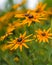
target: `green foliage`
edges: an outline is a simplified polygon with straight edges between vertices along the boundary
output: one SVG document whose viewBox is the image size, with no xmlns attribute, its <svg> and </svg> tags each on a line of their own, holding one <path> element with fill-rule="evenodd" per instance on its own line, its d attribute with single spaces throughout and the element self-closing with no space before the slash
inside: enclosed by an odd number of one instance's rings
<svg viewBox="0 0 52 65">
<path fill-rule="evenodd" d="M 44 0 L 48 5 L 48 7 L 52 7 L 52 0 Z"/>
<path fill-rule="evenodd" d="M 29 49 L 27 49 L 23 47 L 23 51 L 21 53 L 19 49 L 18 49 L 14 51 L 9 51 L 11 50 L 2 51 L 0 48 L 0 65 L 52 65 L 52 40 L 49 41 L 49 43 L 42 43 L 44 42 L 41 43 L 37 42 L 34 40 L 31 42 L 27 43 L 27 44 L 29 47 Z M 0 45 L 3 44 L 4 44 L 10 40 L 11 38 L 14 39 L 16 38 L 14 37 L 18 37 L 20 33 L 24 33 L 24 31 L 27 31 L 27 35 L 28 34 L 34 33 L 33 34 L 35 33 L 34 30 L 40 29 L 38 28 L 45 29 L 43 28 L 48 29 L 50 27 L 52 26 L 50 26 L 51 22 L 48 20 L 49 21 L 45 21 L 45 25 L 43 24 L 44 25 L 37 23 L 39 24 L 35 23 L 33 23 L 29 28 L 27 25 L 23 27 L 18 28 L 13 31 L 12 30 L 13 34 L 6 38 L 7 39 L 3 41 L 5 42 L 1 41 L 3 42 L 0 41 Z M 0 36 L 4 35 L 4 34 L 6 30 L 5 26 L 6 27 L 8 26 L 6 25 L 5 25 L 0 32 Z M 49 7 L 51 6 L 52 8 L 52 0 L 45 0 L 46 4 L 47 2 Z M 19 61 L 15 62 L 17 61 L 14 61 L 14 58 L 17 57 L 19 58 Z M 12 23 L 15 19 L 16 18 L 13 18 L 9 21 Z M 12 0 L 9 1 L 12 7 L 13 3 Z M 3 14 L 3 13 L 2 12 L 2 14 Z"/>
</svg>

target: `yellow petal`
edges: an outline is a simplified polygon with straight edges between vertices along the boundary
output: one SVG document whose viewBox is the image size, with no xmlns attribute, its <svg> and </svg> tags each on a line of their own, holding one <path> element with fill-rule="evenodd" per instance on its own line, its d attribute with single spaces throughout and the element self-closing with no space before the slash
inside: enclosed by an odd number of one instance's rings
<svg viewBox="0 0 52 65">
<path fill-rule="evenodd" d="M 43 42 L 46 42 L 45 38 L 43 38 Z"/>
<path fill-rule="evenodd" d="M 20 18 L 24 18 L 24 14 L 16 14 L 15 17 Z"/>
<path fill-rule="evenodd" d="M 43 32 L 44 33 L 47 31 L 44 29 Z"/>
<path fill-rule="evenodd" d="M 32 22 L 33 21 L 29 21 L 28 26 L 30 26 Z"/>
<path fill-rule="evenodd" d="M 16 50 L 19 46 L 20 45 L 16 44 L 15 48 Z"/>
<path fill-rule="evenodd" d="M 19 45 L 17 44 L 13 46 L 10 50 L 12 50 L 18 48 Z"/>
<path fill-rule="evenodd" d="M 23 42 L 29 42 L 35 39 L 28 39 Z"/>
<path fill-rule="evenodd" d="M 50 32 L 51 28 L 50 28 L 46 31 L 49 32 Z"/>
<path fill-rule="evenodd" d="M 49 42 L 47 38 L 44 39 L 46 40 L 44 41 Z"/>
<path fill-rule="evenodd" d="M 47 20 L 47 18 L 38 18 L 41 20 Z"/>
<path fill-rule="evenodd" d="M 47 37 L 51 39 L 52 39 L 52 37 Z"/>
<path fill-rule="evenodd" d="M 36 38 L 36 35 L 32 36 L 35 38 Z"/>
<path fill-rule="evenodd" d="M 31 34 L 27 36 L 23 39 L 26 39 L 33 35 L 34 34 Z"/>
<path fill-rule="evenodd" d="M 20 45 L 20 51 L 22 51 L 22 45 Z"/>
<path fill-rule="evenodd" d="M 20 32 L 20 37 L 21 39 L 22 35 Z"/>
<path fill-rule="evenodd" d="M 10 44 L 6 46 L 7 48 L 11 48 L 14 44 Z"/>
<path fill-rule="evenodd" d="M 20 5 L 21 4 L 17 4 L 15 5 L 11 8 L 15 9 L 19 7 Z"/>
<path fill-rule="evenodd" d="M 43 42 L 42 41 L 42 39 L 39 39 L 39 43 Z"/>
<path fill-rule="evenodd" d="M 35 22 L 39 22 L 39 23 L 41 22 L 37 19 L 36 18 Z"/>
<path fill-rule="evenodd" d="M 23 24 L 27 24 L 28 22 L 26 18 L 22 23 Z"/>
<path fill-rule="evenodd" d="M 44 4 L 42 8 L 42 10 L 44 10 L 47 4 Z"/>
<path fill-rule="evenodd" d="M 23 35 L 24 38 L 26 35 L 26 30 Z"/>
<path fill-rule="evenodd" d="M 25 43 L 21 44 L 27 48 L 29 48 Z"/>
<path fill-rule="evenodd" d="M 52 33 L 47 34 L 50 36 L 52 36 Z"/>
</svg>

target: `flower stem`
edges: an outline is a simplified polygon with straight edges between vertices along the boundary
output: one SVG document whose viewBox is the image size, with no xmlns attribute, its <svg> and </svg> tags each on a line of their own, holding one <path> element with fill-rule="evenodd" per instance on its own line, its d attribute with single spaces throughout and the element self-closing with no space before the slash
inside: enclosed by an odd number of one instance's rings
<svg viewBox="0 0 52 65">
<path fill-rule="evenodd" d="M 51 19 L 51 33 L 52 31 L 52 17 Z M 52 38 L 51 40 L 51 45 L 52 43 Z"/>
</svg>

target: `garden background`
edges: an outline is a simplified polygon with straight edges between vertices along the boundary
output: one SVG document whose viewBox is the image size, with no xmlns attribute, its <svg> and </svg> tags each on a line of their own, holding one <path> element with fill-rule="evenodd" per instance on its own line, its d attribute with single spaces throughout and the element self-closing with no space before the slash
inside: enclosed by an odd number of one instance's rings
<svg viewBox="0 0 52 65">
<path fill-rule="evenodd" d="M 47 3 L 46 10 L 48 8 L 52 8 L 52 0 L 26 0 L 26 2 L 21 5 L 20 4 L 18 8 L 15 8 L 15 6 L 13 10 L 13 7 L 16 3 L 17 4 L 21 3 L 23 1 L 19 0 L 6 0 L 6 2 L 3 0 L 3 3 L 1 2 L 2 0 L 0 0 L 0 65 L 52 65 L 52 39 L 48 41 L 50 42 L 49 43 L 45 42 L 46 43 L 43 42 L 39 43 L 38 41 L 34 39 L 33 41 L 29 42 L 27 42 L 27 45 L 30 47 L 28 48 L 23 47 L 22 52 L 21 52 L 19 48 L 15 50 L 10 51 L 12 50 L 5 50 L 5 44 L 7 44 L 9 40 L 10 41 L 12 39 L 14 39 L 20 35 L 21 32 L 23 34 L 26 30 L 27 34 L 28 35 L 29 35 L 33 33 L 34 34 L 35 34 L 35 30 L 40 29 L 38 28 L 44 29 L 48 30 L 46 29 L 51 28 L 51 33 L 52 31 L 52 18 L 51 16 L 49 21 L 48 19 L 45 21 L 41 21 L 44 22 L 40 24 L 38 23 L 34 24 L 33 22 L 32 25 L 29 26 L 29 27 L 26 25 L 22 26 L 18 28 L 16 24 L 16 26 L 17 28 L 11 32 L 14 34 L 7 36 L 3 41 L 3 37 L 1 41 L 1 38 L 3 36 L 4 36 L 7 30 L 8 26 L 9 25 L 13 23 L 18 20 L 19 21 L 21 21 L 16 18 L 14 18 L 10 15 L 13 15 L 13 12 L 16 11 L 17 13 L 21 13 L 22 11 L 22 13 L 26 11 L 28 10 L 26 9 L 29 9 L 34 10 L 32 9 L 36 8 L 36 6 L 39 2 L 43 2 L 43 4 Z M 5 14 L 9 13 L 7 12 L 10 12 L 6 17 Z M 2 20 L 1 18 L 2 16 Z M 30 38 L 32 38 L 31 36 Z"/>
</svg>

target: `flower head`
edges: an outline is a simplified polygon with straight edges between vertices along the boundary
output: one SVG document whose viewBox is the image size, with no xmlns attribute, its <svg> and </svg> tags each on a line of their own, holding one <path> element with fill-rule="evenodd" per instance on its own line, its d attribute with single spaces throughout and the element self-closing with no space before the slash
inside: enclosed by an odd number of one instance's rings
<svg viewBox="0 0 52 65">
<path fill-rule="evenodd" d="M 31 12 L 33 13 L 30 13 L 26 19 L 21 23 L 26 24 L 27 24 L 27 22 L 29 27 L 32 23 L 32 22 L 36 23 L 34 22 L 42 23 L 39 21 L 46 20 L 48 19 L 38 14 Z"/>
<path fill-rule="evenodd" d="M 26 3 L 26 0 L 22 0 L 22 2 L 18 4 L 12 6 L 14 7 L 11 8 L 16 9 Z"/>
<path fill-rule="evenodd" d="M 35 10 L 34 9 L 35 12 L 40 14 L 45 15 L 46 11 L 45 12 L 45 8 L 47 4 L 45 3 L 44 5 L 41 1 L 37 6 Z"/>
<path fill-rule="evenodd" d="M 16 56 L 13 60 L 16 62 L 20 61 L 19 60 L 18 56 L 17 58 Z"/>
<path fill-rule="evenodd" d="M 26 46 L 24 47 L 29 48 L 26 44 L 26 42 L 32 41 L 32 39 L 28 39 L 32 34 L 28 36 L 26 36 L 26 32 L 22 35 L 21 33 L 19 37 L 20 38 L 17 38 L 11 42 L 9 42 L 9 45 L 8 43 L 7 48 L 11 49 L 9 50 L 14 50 L 18 48 L 19 47 L 20 47 L 20 51 L 22 51 L 22 46 Z"/>
<path fill-rule="evenodd" d="M 41 41 L 45 42 L 49 42 L 48 39 L 52 39 L 52 33 L 49 33 L 51 29 L 49 28 L 46 32 L 45 28 L 43 31 L 40 29 L 35 32 L 37 33 L 36 36 L 39 42 L 43 42 Z"/>
<path fill-rule="evenodd" d="M 9 26 L 7 28 L 5 35 L 1 36 L 0 39 L 0 40 L 4 40 L 6 38 L 13 33 L 11 32 L 13 31 L 18 27 L 22 25 L 22 23 L 16 22 L 12 23 L 14 24 L 9 24 Z"/>
<path fill-rule="evenodd" d="M 47 13 L 48 16 L 52 17 L 52 8 L 48 8 Z"/>
</svg>

